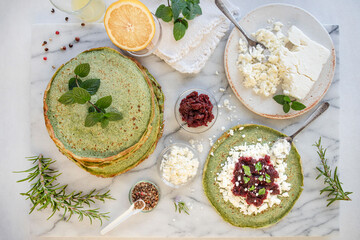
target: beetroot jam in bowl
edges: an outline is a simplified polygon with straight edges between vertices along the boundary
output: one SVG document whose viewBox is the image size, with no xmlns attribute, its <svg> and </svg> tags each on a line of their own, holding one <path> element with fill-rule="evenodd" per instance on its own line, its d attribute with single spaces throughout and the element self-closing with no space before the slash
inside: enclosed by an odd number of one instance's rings
<svg viewBox="0 0 360 240">
<path fill-rule="evenodd" d="M 200 133 L 204 132 L 212 127 L 217 119 L 218 113 L 217 103 L 213 95 L 206 91 L 202 89 L 191 89 L 182 93 L 179 97 L 175 105 L 175 116 L 177 121 L 182 128 L 187 131 L 193 133 Z"/>
</svg>

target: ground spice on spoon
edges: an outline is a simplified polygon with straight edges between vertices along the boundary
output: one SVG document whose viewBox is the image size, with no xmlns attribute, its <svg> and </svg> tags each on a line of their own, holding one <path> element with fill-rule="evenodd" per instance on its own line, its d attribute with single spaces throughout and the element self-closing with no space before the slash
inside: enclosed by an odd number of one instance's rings
<svg viewBox="0 0 360 240">
<path fill-rule="evenodd" d="M 135 185 L 131 193 L 132 202 L 136 202 L 138 199 L 142 199 L 145 203 L 145 208 L 142 210 L 146 211 L 149 211 L 153 209 L 158 203 L 159 199 L 159 194 L 158 190 L 155 185 L 149 182 L 140 182 Z"/>
</svg>

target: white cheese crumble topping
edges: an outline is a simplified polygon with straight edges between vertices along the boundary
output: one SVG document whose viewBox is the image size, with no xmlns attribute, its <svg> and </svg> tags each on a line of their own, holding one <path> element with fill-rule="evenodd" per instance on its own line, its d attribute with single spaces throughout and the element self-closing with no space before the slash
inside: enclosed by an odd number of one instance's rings
<svg viewBox="0 0 360 240">
<path fill-rule="evenodd" d="M 242 39 L 239 40 L 239 55 L 237 63 L 238 68 L 244 77 L 243 85 L 248 88 L 252 88 L 256 94 L 267 96 L 273 95 L 277 91 L 277 86 L 281 84 L 285 94 L 298 99 L 304 99 L 321 73 L 323 67 L 330 55 L 330 51 L 318 43 L 312 40 L 304 34 L 301 30 L 294 26 L 291 26 L 288 32 L 288 38 L 281 31 L 283 24 L 279 22 L 274 22 L 272 30 L 260 29 L 253 34 L 254 38 L 259 42 L 263 43 L 270 50 L 270 55 L 267 62 L 262 48 L 259 45 L 255 48 L 248 49 L 247 42 Z"/>
<path fill-rule="evenodd" d="M 171 148 L 170 152 L 164 155 L 160 167 L 161 172 L 163 178 L 170 183 L 177 185 L 181 185 L 187 183 L 190 179 L 196 175 L 199 166 L 199 162 L 197 158 L 194 158 L 194 154 L 189 148 L 185 147 L 179 147 L 175 146 Z"/>
<path fill-rule="evenodd" d="M 198 152 L 202 153 L 203 151 L 203 146 L 202 142 L 203 140 L 198 141 L 200 140 L 198 140 L 190 139 L 189 142 L 193 148 L 195 148 Z"/>
<path fill-rule="evenodd" d="M 221 172 L 217 173 L 215 180 L 219 187 L 224 200 L 229 202 L 239 209 L 239 211 L 246 215 L 257 214 L 273 206 L 281 203 L 281 200 L 277 197 L 289 197 L 288 191 L 291 189 L 291 183 L 286 182 L 287 178 L 285 171 L 287 164 L 284 160 L 289 153 L 290 149 L 285 156 L 282 154 L 284 149 L 288 149 L 287 146 L 288 142 L 278 141 L 270 148 L 269 144 L 265 143 L 264 144 L 258 143 L 251 145 L 243 144 L 245 145 L 236 146 L 230 150 L 229 155 L 225 163 L 221 165 L 222 169 Z M 246 197 L 236 196 L 232 193 L 233 184 L 232 182 L 235 165 L 238 161 L 240 157 L 251 157 L 255 159 L 264 158 L 266 154 L 270 156 L 270 160 L 276 170 L 279 174 L 279 178 L 275 178 L 275 183 L 279 185 L 280 195 L 272 195 L 270 190 L 268 196 L 258 208 L 252 204 L 250 205 L 246 203 Z"/>
</svg>

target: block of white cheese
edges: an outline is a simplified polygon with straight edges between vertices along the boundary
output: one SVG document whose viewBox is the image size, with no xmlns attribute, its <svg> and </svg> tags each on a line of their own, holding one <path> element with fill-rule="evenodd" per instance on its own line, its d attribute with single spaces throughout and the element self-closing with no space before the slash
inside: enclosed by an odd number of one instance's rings
<svg viewBox="0 0 360 240">
<path fill-rule="evenodd" d="M 323 46 L 307 37 L 301 30 L 294 26 L 292 26 L 288 32 L 288 40 L 293 45 L 290 50 L 284 47 L 280 58 L 286 69 L 283 79 L 282 87 L 285 95 L 288 95 L 297 99 L 301 100 L 305 98 L 314 84 L 318 79 L 322 70 L 323 66 L 327 61 L 330 55 L 330 51 Z"/>
</svg>

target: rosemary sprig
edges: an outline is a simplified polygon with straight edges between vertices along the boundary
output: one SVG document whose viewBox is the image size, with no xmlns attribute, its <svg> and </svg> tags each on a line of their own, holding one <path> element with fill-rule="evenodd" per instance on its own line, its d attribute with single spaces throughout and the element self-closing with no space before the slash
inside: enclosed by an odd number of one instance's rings
<svg viewBox="0 0 360 240">
<path fill-rule="evenodd" d="M 180 213 L 185 212 L 188 216 L 189 214 L 188 210 L 189 212 L 189 210 L 186 204 L 184 203 L 186 202 L 180 201 L 174 201 L 175 212 L 179 212 Z"/>
<path fill-rule="evenodd" d="M 351 199 L 347 196 L 353 193 L 351 192 L 344 192 L 344 191 L 341 186 L 342 182 L 340 182 L 339 177 L 337 173 L 337 166 L 334 171 L 333 175 L 332 172 L 325 156 L 326 152 L 326 147 L 325 150 L 321 144 L 321 136 L 318 141 L 313 144 L 313 146 L 317 147 L 317 152 L 322 164 L 322 169 L 318 167 L 315 168 L 320 172 L 316 179 L 320 178 L 322 175 L 324 178 L 324 184 L 327 184 L 328 186 L 324 188 L 320 191 L 320 194 L 327 192 L 328 194 L 328 200 L 327 198 L 328 203 L 327 206 L 331 205 L 333 203 L 338 200 L 352 201 L 351 200 Z"/>
<path fill-rule="evenodd" d="M 59 186 L 60 184 L 56 183 L 57 177 L 61 175 L 57 170 L 54 170 L 49 166 L 56 161 L 49 158 L 45 158 L 42 155 L 26 158 L 36 165 L 27 170 L 15 172 L 16 173 L 28 173 L 27 177 L 16 182 L 24 182 L 26 181 L 31 183 L 31 188 L 28 192 L 19 194 L 27 196 L 26 200 L 30 199 L 32 206 L 29 213 L 30 214 L 37 208 L 38 211 L 50 207 L 52 210 L 52 214 L 47 218 L 49 219 L 58 211 L 63 208 L 63 218 L 68 217 L 67 222 L 76 213 L 80 222 L 85 217 L 89 218 L 91 224 L 93 219 L 98 219 L 102 225 L 102 220 L 109 218 L 108 213 L 101 213 L 98 208 L 94 209 L 84 209 L 84 205 L 91 206 L 91 203 L 95 203 L 95 199 L 103 202 L 107 199 L 113 199 L 108 191 L 102 194 L 96 192 L 96 188 L 87 194 L 83 194 L 83 192 L 76 192 L 66 193 L 66 189 L 68 185 Z"/>
</svg>

